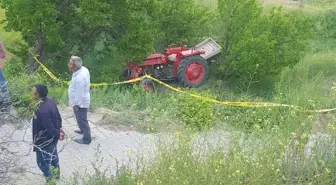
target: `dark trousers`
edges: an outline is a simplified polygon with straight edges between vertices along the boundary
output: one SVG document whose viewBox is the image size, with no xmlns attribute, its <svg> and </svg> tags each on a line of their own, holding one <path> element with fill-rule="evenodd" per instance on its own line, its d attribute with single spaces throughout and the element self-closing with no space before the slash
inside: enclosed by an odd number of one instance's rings
<svg viewBox="0 0 336 185">
<path fill-rule="evenodd" d="M 91 133 L 90 128 L 87 117 L 88 109 L 86 108 L 79 108 L 79 110 L 74 109 L 74 113 L 76 118 L 79 129 L 82 131 L 83 135 L 83 140 L 90 141 L 91 141 Z"/>
<path fill-rule="evenodd" d="M 36 156 L 37 164 L 40 169 L 43 173 L 44 175 L 47 179 L 52 178 L 59 178 L 60 173 L 59 160 L 57 149 L 57 141 L 56 143 L 52 143 L 40 150 L 39 148 L 36 152 Z M 51 168 L 53 167 L 54 169 Z"/>
</svg>

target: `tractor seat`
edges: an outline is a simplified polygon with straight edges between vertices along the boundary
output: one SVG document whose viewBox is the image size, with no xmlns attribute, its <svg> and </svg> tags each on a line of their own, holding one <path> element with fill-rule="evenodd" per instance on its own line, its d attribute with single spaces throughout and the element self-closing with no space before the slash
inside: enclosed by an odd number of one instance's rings
<svg viewBox="0 0 336 185">
<path fill-rule="evenodd" d="M 192 49 L 184 51 L 183 51 L 180 53 L 184 56 L 188 55 L 192 55 L 196 50 L 190 50 Z"/>
<path fill-rule="evenodd" d="M 191 55 L 196 51 L 194 50 L 185 50 L 187 51 L 183 51 L 181 52 L 182 56 L 187 56 Z M 177 54 L 172 54 L 168 56 L 168 60 L 174 62 L 176 59 Z"/>
</svg>

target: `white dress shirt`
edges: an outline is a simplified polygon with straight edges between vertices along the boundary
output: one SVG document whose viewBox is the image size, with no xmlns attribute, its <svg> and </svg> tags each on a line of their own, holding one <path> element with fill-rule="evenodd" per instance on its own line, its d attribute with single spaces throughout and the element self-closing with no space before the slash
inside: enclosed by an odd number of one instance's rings
<svg viewBox="0 0 336 185">
<path fill-rule="evenodd" d="M 81 68 L 72 74 L 72 79 L 68 90 L 69 100 L 69 104 L 71 107 L 78 106 L 81 108 L 89 108 L 90 102 L 90 74 L 87 68 L 83 66 Z"/>
</svg>

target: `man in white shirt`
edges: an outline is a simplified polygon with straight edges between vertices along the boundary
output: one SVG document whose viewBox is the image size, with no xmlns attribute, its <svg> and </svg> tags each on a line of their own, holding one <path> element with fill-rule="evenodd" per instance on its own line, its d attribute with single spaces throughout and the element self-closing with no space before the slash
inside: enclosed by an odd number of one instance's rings
<svg viewBox="0 0 336 185">
<path fill-rule="evenodd" d="M 82 65 L 82 59 L 77 56 L 72 56 L 69 61 L 68 66 L 69 70 L 73 72 L 71 82 L 68 90 L 69 100 L 69 105 L 73 108 L 79 129 L 74 131 L 79 134 L 83 134 L 83 139 L 76 139 L 75 141 L 80 144 L 91 144 L 91 133 L 90 128 L 87 117 L 88 110 L 90 103 L 90 74 L 87 68 Z"/>
</svg>

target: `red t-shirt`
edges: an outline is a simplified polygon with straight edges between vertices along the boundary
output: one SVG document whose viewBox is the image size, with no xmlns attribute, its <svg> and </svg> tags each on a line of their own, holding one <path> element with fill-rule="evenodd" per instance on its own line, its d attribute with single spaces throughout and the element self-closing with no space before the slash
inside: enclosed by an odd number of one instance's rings
<svg viewBox="0 0 336 185">
<path fill-rule="evenodd" d="M 3 62 L 6 56 L 5 50 L 3 44 L 1 40 L 0 42 L 0 70 L 3 66 Z"/>
</svg>

